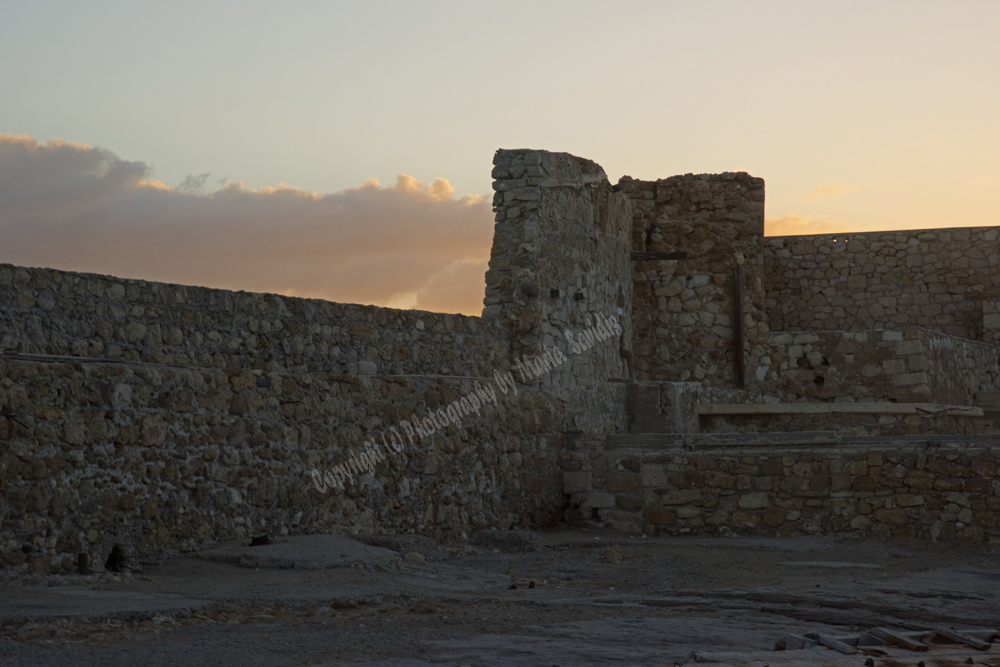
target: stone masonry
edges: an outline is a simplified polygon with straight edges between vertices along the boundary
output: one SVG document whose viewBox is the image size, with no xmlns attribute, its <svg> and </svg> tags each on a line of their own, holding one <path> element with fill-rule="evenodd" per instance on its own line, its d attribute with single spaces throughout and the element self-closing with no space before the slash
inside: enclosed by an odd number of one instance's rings
<svg viewBox="0 0 1000 667">
<path fill-rule="evenodd" d="M 807 330 L 826 329 L 859 330 L 887 327 L 916 326 L 970 339 L 984 340 L 983 301 L 995 303 L 1000 293 L 1000 253 L 996 228 L 946 229 L 768 238 L 764 256 L 769 278 L 766 306 L 775 330 Z"/>
<path fill-rule="evenodd" d="M 998 536 L 996 416 L 1000 415 L 1000 278 L 996 231 L 987 228 L 763 239 L 764 182 L 747 174 L 685 175 L 650 182 L 624 178 L 614 187 L 598 164 L 560 152 L 500 149 L 494 159 L 496 224 L 482 317 L 426 313 L 0 265 L 0 566 L 40 574 L 101 566 L 116 546 L 138 561 L 253 534 L 415 532 L 457 542 L 476 528 L 543 527 L 561 519 L 596 520 L 623 530 L 680 533 L 830 534 L 996 542 Z M 517 391 L 380 461 L 373 473 L 358 474 L 343 491 L 320 492 L 309 471 L 328 468 L 358 454 L 365 439 L 491 385 L 506 372 L 516 378 Z M 617 308 L 624 311 L 626 346 L 634 350 L 639 383 L 630 382 L 618 353 Z M 539 372 L 535 378 L 520 375 L 528 362 Z"/>
<path fill-rule="evenodd" d="M 1000 481 L 997 477 L 997 457 L 995 448 L 954 450 L 898 447 L 822 450 L 725 451 L 706 453 L 617 451 L 612 453 L 579 451 L 567 456 L 564 487 L 581 514 L 605 520 L 625 530 L 650 534 L 716 534 L 729 531 L 764 535 L 824 534 L 885 539 L 900 538 L 991 543 L 1000 547 Z"/>
<path fill-rule="evenodd" d="M 496 228 L 489 267 L 483 316 L 510 334 L 512 362 L 539 354 L 557 345 L 568 352 L 567 330 L 574 336 L 594 325 L 600 316 L 616 319 L 617 308 L 622 307 L 627 322 L 632 316 L 632 269 L 629 257 L 632 212 L 630 198 L 614 191 L 600 165 L 562 153 L 502 149 L 494 158 Z M 546 383 L 567 388 L 599 382 L 622 375 L 617 344 L 607 345 L 588 357 L 593 365 L 549 374 Z"/>
<path fill-rule="evenodd" d="M 734 386 L 734 265 L 742 265 L 747 296 L 742 310 L 750 365 L 761 355 L 768 328 L 764 310 L 764 279 L 761 266 L 764 214 L 764 181 L 741 172 L 716 175 L 683 175 L 655 181 L 640 181 L 624 176 L 618 185 L 633 201 L 632 251 L 639 252 L 687 252 L 686 260 L 641 260 L 634 263 L 635 302 L 633 320 L 639 379 L 691 380 L 714 386 Z"/>
</svg>

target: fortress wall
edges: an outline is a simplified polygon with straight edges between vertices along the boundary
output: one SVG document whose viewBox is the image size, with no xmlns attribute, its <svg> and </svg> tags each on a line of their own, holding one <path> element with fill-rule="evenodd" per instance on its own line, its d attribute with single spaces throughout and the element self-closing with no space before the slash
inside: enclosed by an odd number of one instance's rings
<svg viewBox="0 0 1000 667">
<path fill-rule="evenodd" d="M 745 295 L 743 313 L 746 343 L 747 387 L 754 385 L 753 371 L 764 352 L 764 341 L 768 328 L 765 314 L 761 257 L 763 246 L 764 180 L 741 172 L 712 175 L 685 175 L 654 181 L 642 181 L 623 176 L 618 185 L 633 201 L 632 251 L 639 252 L 687 251 L 687 259 L 634 261 L 634 294 L 633 319 L 637 374 L 643 380 L 696 381 L 715 387 L 732 387 L 736 381 L 733 319 L 734 265 L 743 265 Z"/>
<path fill-rule="evenodd" d="M 568 328 L 576 334 L 631 303 L 630 201 L 613 191 L 597 164 L 562 154 L 502 150 L 511 170 L 505 181 L 515 199 L 501 198 L 489 293 L 483 318 L 407 311 L 0 265 L 0 565 L 40 573 L 73 570 L 81 553 L 98 569 L 116 544 L 144 563 L 170 552 L 257 533 L 421 532 L 448 541 L 479 527 L 541 527 L 561 517 L 565 506 L 558 463 L 567 433 L 620 433 L 626 430 L 625 384 L 605 381 L 623 374 L 616 336 L 606 326 L 603 337 L 575 355 L 561 333 Z M 364 441 L 412 416 L 423 418 L 480 386 L 497 387 L 493 371 L 508 371 L 513 347 L 521 359 L 558 343 L 568 359 L 528 387 L 514 368 L 517 393 L 496 394 L 499 404 L 391 455 L 372 474 L 356 475 L 343 491 L 318 492 L 308 471 L 338 465 L 364 451 Z M 513 173 L 536 166 L 531 186 Z"/>
<path fill-rule="evenodd" d="M 473 376 L 491 375 L 494 368 L 506 368 L 507 352 L 506 333 L 479 317 L 400 310 L 257 293 L 239 292 L 0 264 L 0 352 L 73 356 L 215 368 L 238 367 L 299 373 L 312 372 L 355 374 L 419 374 Z"/>
<path fill-rule="evenodd" d="M 616 528 L 637 534 L 747 534 L 776 536 L 819 535 L 884 539 L 916 539 L 1000 545 L 1000 485 L 995 448 L 940 448 L 895 444 L 888 437 L 883 444 L 844 449 L 753 452 L 736 451 L 695 453 L 582 450 L 567 456 L 563 464 L 565 489 L 572 497 L 571 518 L 590 518 L 595 514 Z"/>
<path fill-rule="evenodd" d="M 519 385 L 518 396 L 497 394 L 498 404 L 411 446 L 377 464 L 374 475 L 356 476 L 346 489 L 318 493 L 307 471 L 336 464 L 363 450 L 363 441 L 410 416 L 422 417 L 474 389 L 473 382 L 455 379 L 377 378 L 337 375 L 296 375 L 237 368 L 171 368 L 122 363 L 40 363 L 0 358 L 0 566 L 39 573 L 73 571 L 82 552 L 98 570 L 116 543 L 131 556 L 147 563 L 166 553 L 267 531 L 272 536 L 291 533 L 418 532 L 448 540 L 479 527 L 540 527 L 560 517 L 565 506 L 558 463 L 562 448 L 562 431 L 599 427 L 598 421 L 624 420 L 606 406 L 623 403 L 622 396 L 593 396 L 594 404 L 571 405 Z M 621 386 L 605 384 L 606 391 L 621 391 Z"/>
<path fill-rule="evenodd" d="M 620 306 L 628 322 L 632 305 L 632 286 L 630 257 L 631 205 L 627 196 L 613 191 L 602 168 L 594 162 L 563 153 L 523 150 L 499 150 L 494 157 L 494 208 L 497 219 L 489 267 L 483 317 L 510 334 L 512 361 L 531 359 L 556 345 L 567 355 L 576 349 L 563 335 L 569 329 L 576 340 L 579 333 L 611 317 L 612 327 Z M 608 379 L 627 376 L 618 354 L 617 333 L 602 326 L 603 340 L 576 361 L 553 372 L 543 380 L 544 384 L 566 389 L 594 385 Z"/>
<path fill-rule="evenodd" d="M 804 331 L 837 329 L 862 330 L 888 326 L 896 327 L 916 326 L 970 339 L 993 341 L 996 332 L 984 336 L 983 317 L 1000 294 L 1000 254 L 996 227 L 924 230 L 768 238 L 764 246 L 767 283 L 767 308 L 773 330 Z"/>
</svg>

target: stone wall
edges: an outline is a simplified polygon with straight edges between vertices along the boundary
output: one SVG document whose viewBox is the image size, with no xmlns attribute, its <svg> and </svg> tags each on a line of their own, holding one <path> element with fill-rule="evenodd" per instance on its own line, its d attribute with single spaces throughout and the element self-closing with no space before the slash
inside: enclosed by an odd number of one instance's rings
<svg viewBox="0 0 1000 667">
<path fill-rule="evenodd" d="M 684 175 L 655 181 L 640 181 L 624 176 L 618 184 L 633 201 L 632 251 L 639 252 L 687 252 L 687 259 L 634 261 L 634 300 L 632 321 L 638 378 L 645 380 L 694 381 L 715 387 L 734 386 L 734 265 L 743 265 L 745 297 L 743 311 L 746 345 L 745 366 L 756 367 L 768 329 L 764 307 L 764 287 L 761 260 L 763 247 L 764 181 L 741 172 L 716 175 Z M 748 373 L 748 386 L 753 384 L 752 374 Z"/>
<path fill-rule="evenodd" d="M 494 208 L 497 220 L 486 283 L 483 318 L 497 323 L 499 329 L 510 333 L 512 362 L 533 357 L 557 346 L 567 355 L 575 348 L 563 336 L 568 329 L 575 336 L 610 317 L 613 326 L 619 306 L 623 309 L 625 322 L 629 321 L 632 305 L 632 269 L 629 256 L 631 229 L 631 205 L 628 197 L 613 191 L 602 168 L 596 163 L 564 153 L 522 150 L 499 150 L 494 157 Z M 612 345 L 605 342 L 587 353 L 587 363 L 561 367 L 544 378 L 544 384 L 568 388 L 590 385 L 611 378 L 626 376 L 615 340 Z"/>
<path fill-rule="evenodd" d="M 767 308 L 773 330 L 806 331 L 838 329 L 851 331 L 891 327 L 917 326 L 965 338 L 984 340 L 984 299 L 996 301 L 1000 293 L 1000 255 L 996 228 L 987 227 L 768 238 L 764 247 L 767 281 Z"/>
<path fill-rule="evenodd" d="M 914 327 L 902 330 L 787 332 L 773 332 L 768 339 L 769 354 L 756 372 L 765 386 L 764 393 L 768 400 L 778 401 L 932 403 L 951 405 L 969 405 L 975 392 L 1000 389 L 1000 347 Z"/>
<path fill-rule="evenodd" d="M 998 486 L 994 450 L 900 447 L 754 453 L 634 450 L 636 434 L 665 447 L 716 447 L 714 431 L 837 430 L 841 434 L 977 432 L 960 409 L 933 415 L 905 413 L 915 403 L 969 404 L 975 391 L 1000 391 L 1000 347 L 955 336 L 1000 339 L 1000 286 L 995 229 L 763 239 L 764 181 L 742 173 L 676 177 L 648 183 L 625 177 L 613 189 L 599 165 L 564 153 L 501 149 L 494 159 L 496 225 L 482 318 L 380 308 L 0 265 L 0 565 L 38 573 L 73 570 L 82 556 L 98 568 L 116 544 L 138 560 L 258 532 L 418 532 L 449 540 L 478 527 L 541 527 L 563 517 L 596 517 L 622 529 L 672 533 L 733 531 L 779 534 L 816 533 L 997 541 Z M 351 459 L 367 439 L 411 416 L 423 416 L 494 380 L 494 372 L 513 372 L 518 393 L 498 395 L 499 404 L 393 454 L 341 491 L 319 493 L 307 473 Z M 793 403 L 817 410 L 852 402 L 882 404 L 895 410 L 837 417 L 740 415 L 746 408 Z M 613 319 L 620 306 L 641 384 L 626 383 Z M 566 358 L 533 378 L 517 368 L 558 347 Z M 734 317 L 744 324 L 746 383 L 739 388 L 735 350 Z M 737 316 L 733 299 L 737 266 L 742 267 L 744 302 Z M 586 330 L 599 334 L 580 351 L 564 337 Z M 667 261 L 639 254 L 678 252 L 687 258 Z"/>
<path fill-rule="evenodd" d="M 0 353 L 60 355 L 216 368 L 241 367 L 272 371 L 383 374 L 419 374 L 472 376 L 491 375 L 494 368 L 507 368 L 507 333 L 482 318 L 326 302 L 321 300 L 183 286 L 88 274 L 0 265 Z"/>
<path fill-rule="evenodd" d="M 626 384 L 606 381 L 624 374 L 613 320 L 618 306 L 629 316 L 632 297 L 629 198 L 612 190 L 599 165 L 567 155 L 527 151 L 501 151 L 497 156 L 498 222 L 484 318 L 389 309 L 0 265 L 0 564 L 37 573 L 72 570 L 81 556 L 99 568 L 116 544 L 138 560 L 258 532 L 420 532 L 448 540 L 479 527 L 543 526 L 561 517 L 565 507 L 558 462 L 565 434 L 624 432 Z M 343 462 L 361 450 L 362 442 L 404 419 L 443 407 L 479 386 L 497 386 L 494 373 L 512 370 L 518 392 L 498 396 L 499 405 L 395 454 L 342 491 L 319 493 L 307 473 Z M 513 363 L 558 345 L 567 358 L 525 385 Z M 596 327 L 603 335 L 576 351 L 563 336 Z"/>
<path fill-rule="evenodd" d="M 1000 301 L 994 298 L 984 298 L 982 305 L 982 313 L 983 317 L 982 322 L 982 341 L 990 343 L 1000 343 Z"/>
<path fill-rule="evenodd" d="M 565 504 L 558 465 L 564 431 L 622 429 L 624 422 L 623 398 L 621 385 L 605 384 L 566 402 L 519 385 L 518 395 L 498 393 L 498 403 L 425 440 L 415 442 L 377 465 L 374 475 L 359 476 L 342 491 L 317 492 L 307 472 L 313 468 L 327 468 L 362 450 L 362 441 L 412 415 L 421 417 L 473 390 L 473 381 L 441 378 L 282 374 L 244 368 L 176 368 L 125 363 L 41 363 L 0 358 L 0 566 L 41 573 L 75 570 L 81 553 L 100 569 L 115 544 L 140 561 L 224 539 L 245 538 L 256 532 L 287 533 L 418 532 L 448 540 L 479 527 L 541 527 L 561 517 Z"/>
<path fill-rule="evenodd" d="M 961 449 L 893 446 L 889 440 L 882 446 L 835 450 L 727 451 L 706 453 L 581 450 L 566 453 L 563 458 L 564 488 L 573 500 L 569 518 L 598 520 L 630 533 L 679 534 L 833 535 L 846 537 L 901 538 L 1000 544 L 1000 485 L 995 448 Z"/>
</svg>

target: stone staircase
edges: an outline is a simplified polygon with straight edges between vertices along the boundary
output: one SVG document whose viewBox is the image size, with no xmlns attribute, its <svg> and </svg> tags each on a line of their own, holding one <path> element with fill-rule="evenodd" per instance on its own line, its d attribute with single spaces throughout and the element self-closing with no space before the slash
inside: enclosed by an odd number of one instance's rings
<svg viewBox="0 0 1000 667">
<path fill-rule="evenodd" d="M 610 528 L 633 534 L 811 534 L 821 525 L 837 534 L 936 538 L 946 517 L 955 526 L 954 516 L 924 506 L 924 496 L 933 497 L 936 507 L 963 500 L 967 493 L 990 495 L 997 468 L 995 452 L 1000 451 L 1000 427 L 991 432 L 854 435 L 848 430 L 708 432 L 707 423 L 682 419 L 681 409 L 700 415 L 716 408 L 730 410 L 753 407 L 732 401 L 741 397 L 668 383 L 633 383 L 627 390 L 628 433 L 599 436 L 576 435 L 563 462 L 563 492 L 569 497 L 564 519 L 571 525 Z M 979 392 L 973 406 L 936 406 L 976 412 L 978 416 L 965 417 L 1000 426 L 1000 392 Z M 996 529 L 988 517 L 982 526 L 971 521 L 958 522 L 963 540 L 991 539 L 985 529 Z M 850 404 L 762 404 L 761 412 L 789 406 L 809 413 L 834 405 L 847 412 Z M 880 480 L 903 466 L 908 468 L 899 485 L 881 485 Z M 872 499 L 875 491 L 895 493 L 894 505 L 876 504 Z M 945 470 L 949 486 L 943 491 L 934 486 L 936 471 Z M 848 521 L 841 512 L 845 503 L 860 509 Z M 822 422 L 811 413 L 801 423 L 814 429 Z M 886 412 L 907 410 L 911 404 L 884 404 Z M 880 407 L 861 404 L 852 409 L 872 411 Z"/>
</svg>

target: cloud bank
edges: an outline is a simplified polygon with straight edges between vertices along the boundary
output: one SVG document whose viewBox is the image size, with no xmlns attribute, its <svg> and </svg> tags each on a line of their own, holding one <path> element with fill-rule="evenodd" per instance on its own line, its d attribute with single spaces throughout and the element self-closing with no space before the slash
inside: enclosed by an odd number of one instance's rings
<svg viewBox="0 0 1000 667">
<path fill-rule="evenodd" d="M 494 224 L 489 201 L 476 195 L 456 199 L 450 183 L 441 177 L 428 185 L 402 174 L 393 185 L 382 187 L 375 178 L 345 191 L 321 194 L 283 185 L 250 190 L 241 183 L 228 183 L 210 194 L 200 194 L 211 174 L 189 175 L 176 189 L 151 179 L 151 170 L 146 163 L 122 160 L 108 150 L 54 139 L 42 144 L 25 135 L 0 135 L 0 262 L 106 274 L 157 281 L 328 299 L 333 301 L 480 314 Z"/>
<path fill-rule="evenodd" d="M 841 222 L 823 219 L 808 215 L 800 215 L 793 213 L 779 218 L 765 217 L 765 236 L 787 236 L 836 233 L 854 231 L 860 231 L 857 226 L 853 227 Z"/>
<path fill-rule="evenodd" d="M 856 192 L 861 189 L 857 186 L 848 186 L 841 182 L 827 184 L 818 186 L 804 196 L 806 200 L 815 200 L 830 197 L 836 197 Z"/>
</svg>

